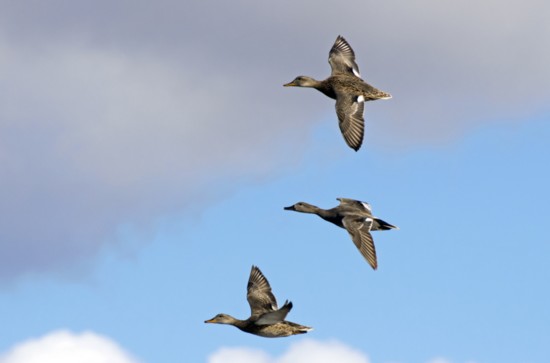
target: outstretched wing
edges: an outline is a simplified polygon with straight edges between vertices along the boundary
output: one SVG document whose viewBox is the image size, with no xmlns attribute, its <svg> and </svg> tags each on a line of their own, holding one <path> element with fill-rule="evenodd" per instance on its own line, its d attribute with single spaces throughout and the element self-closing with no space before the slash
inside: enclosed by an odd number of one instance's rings
<svg viewBox="0 0 550 363">
<path fill-rule="evenodd" d="M 342 93 L 338 93 L 336 99 L 336 106 L 335 104 L 336 111 L 339 121 L 339 127 L 346 142 L 350 147 L 356 151 L 359 149 L 362 143 L 364 134 L 364 120 L 363 116 L 364 108 L 364 102 L 357 97 L 349 94 Z"/>
<path fill-rule="evenodd" d="M 363 256 L 375 271 L 377 268 L 377 261 L 375 248 L 373 239 L 370 231 L 373 224 L 373 219 L 369 217 L 349 216 L 343 218 L 342 223 L 350 235 L 352 240 Z"/>
<path fill-rule="evenodd" d="M 268 281 L 257 266 L 252 266 L 252 267 L 247 287 L 247 297 L 251 310 L 251 316 L 257 317 L 263 314 L 272 312 L 277 310 L 277 303 Z"/>
<path fill-rule="evenodd" d="M 332 75 L 341 74 L 351 74 L 356 76 L 360 78 L 360 74 L 359 69 L 355 61 L 355 55 L 353 50 L 346 40 L 342 36 L 338 36 L 334 44 L 329 53 L 329 63 L 332 69 Z"/>
</svg>

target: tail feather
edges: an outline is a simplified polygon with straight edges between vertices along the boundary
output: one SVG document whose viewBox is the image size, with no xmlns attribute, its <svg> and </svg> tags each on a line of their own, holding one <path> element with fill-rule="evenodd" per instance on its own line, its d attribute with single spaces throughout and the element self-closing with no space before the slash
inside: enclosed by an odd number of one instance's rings
<svg viewBox="0 0 550 363">
<path fill-rule="evenodd" d="M 314 329 L 310 327 L 302 327 L 302 329 L 301 327 L 299 331 L 298 329 L 298 334 L 303 334 L 307 333 L 312 330 Z"/>
<path fill-rule="evenodd" d="M 293 334 L 304 334 L 312 330 L 314 328 L 287 321 L 285 322 L 293 328 Z"/>
<path fill-rule="evenodd" d="M 398 227 L 391 224 L 381 219 L 375 217 L 373 225 L 371 230 L 384 230 L 395 229 L 399 229 Z"/>
</svg>

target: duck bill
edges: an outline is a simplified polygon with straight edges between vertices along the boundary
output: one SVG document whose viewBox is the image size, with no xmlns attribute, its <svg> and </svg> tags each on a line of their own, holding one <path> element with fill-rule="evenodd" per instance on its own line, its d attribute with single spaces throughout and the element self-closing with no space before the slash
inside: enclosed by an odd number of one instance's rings
<svg viewBox="0 0 550 363">
<path fill-rule="evenodd" d="M 287 87 L 297 86 L 293 81 L 288 83 L 287 83 L 282 86 Z"/>
<path fill-rule="evenodd" d="M 216 323 L 215 319 L 213 317 L 212 319 L 206 320 L 203 322 L 208 323 Z"/>
<path fill-rule="evenodd" d="M 294 205 L 291 206 L 285 207 L 284 206 L 284 210 L 289 210 L 294 211 L 296 210 Z"/>
</svg>

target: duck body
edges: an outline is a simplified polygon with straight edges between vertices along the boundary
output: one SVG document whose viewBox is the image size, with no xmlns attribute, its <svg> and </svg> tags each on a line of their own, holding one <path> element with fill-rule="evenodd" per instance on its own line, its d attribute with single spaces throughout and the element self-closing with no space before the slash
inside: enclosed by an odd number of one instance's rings
<svg viewBox="0 0 550 363">
<path fill-rule="evenodd" d="M 251 310 L 251 315 L 248 319 L 244 320 L 237 319 L 227 314 L 218 314 L 213 318 L 205 321 L 205 323 L 212 323 L 233 325 L 244 332 L 264 337 L 285 337 L 293 335 L 306 333 L 313 328 L 291 322 L 284 319 L 293 306 L 292 302 L 286 301 L 284 305 L 279 309 L 275 298 L 271 291 L 271 288 L 266 278 L 256 266 L 252 266 L 247 289 L 247 297 Z"/>
<path fill-rule="evenodd" d="M 243 327 L 237 326 L 241 331 L 260 336 L 269 338 L 286 337 L 299 334 L 304 334 L 311 330 L 311 328 L 298 324 L 288 321 L 284 321 L 273 324 L 267 325 L 259 325 L 252 321 L 246 320 L 246 324 Z"/>
<path fill-rule="evenodd" d="M 254 327 L 255 331 L 250 333 L 261 336 L 271 338 L 280 337 L 285 337 L 293 335 L 304 334 L 313 329 L 312 328 L 298 324 L 288 321 L 284 321 L 278 323 L 266 326 L 259 326 L 257 325 Z"/>
<path fill-rule="evenodd" d="M 392 97 L 389 93 L 380 90 L 370 85 L 361 78 L 355 59 L 354 51 L 343 37 L 338 36 L 329 53 L 329 63 L 332 69 L 331 75 L 323 81 L 319 81 L 307 76 L 299 76 L 289 83 L 284 84 L 285 87 L 307 87 L 314 88 L 329 97 L 336 100 L 336 112 L 338 117 L 340 130 L 347 144 L 356 151 L 361 147 L 364 133 L 364 120 L 363 116 L 364 102 L 382 99 L 388 99 Z"/>
<path fill-rule="evenodd" d="M 327 221 L 347 230 L 352 240 L 363 256 L 373 269 L 377 270 L 377 261 L 376 252 L 373 239 L 370 232 L 374 230 L 382 230 L 397 229 L 399 228 L 383 220 L 372 215 L 372 209 L 368 203 L 348 198 L 337 198 L 340 202 L 339 206 L 329 209 L 323 209 L 305 202 L 299 202 L 283 209 L 304 213 L 315 214 Z"/>
<path fill-rule="evenodd" d="M 285 86 L 309 87 L 316 89 L 328 97 L 336 100 L 338 94 L 348 94 L 357 99 L 362 98 L 363 102 L 391 98 L 391 95 L 372 86 L 361 79 L 353 75 L 342 74 L 338 74 L 329 77 L 323 81 L 319 81 L 307 76 L 301 76 L 289 83 L 285 84 Z M 304 83 L 302 79 L 309 79 L 308 83 Z M 311 85 L 303 85 L 309 83 Z"/>
<path fill-rule="evenodd" d="M 350 202 L 345 202 L 334 208 L 323 210 L 319 207 L 317 212 L 324 211 L 319 214 L 315 213 L 325 220 L 334 224 L 342 228 L 346 229 L 343 221 L 346 216 L 356 216 L 360 218 L 369 218 L 373 220 L 371 231 L 382 230 L 397 229 L 398 227 L 392 225 L 379 218 L 373 216 L 368 208 L 364 206 L 368 203 L 342 198 L 338 198 L 338 200 L 349 200 Z"/>
</svg>

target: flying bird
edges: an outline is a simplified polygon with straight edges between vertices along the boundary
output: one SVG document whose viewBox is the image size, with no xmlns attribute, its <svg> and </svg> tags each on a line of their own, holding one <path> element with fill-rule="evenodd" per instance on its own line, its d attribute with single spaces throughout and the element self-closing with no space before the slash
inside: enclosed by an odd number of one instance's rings
<svg viewBox="0 0 550 363">
<path fill-rule="evenodd" d="M 213 318 L 205 321 L 205 323 L 210 323 L 227 324 L 232 325 L 245 332 L 264 337 L 284 337 L 293 335 L 306 333 L 313 328 L 304 326 L 284 320 L 286 316 L 292 308 L 293 304 L 287 300 L 279 310 L 276 299 L 272 292 L 268 281 L 257 266 L 252 266 L 247 288 L 247 299 L 251 309 L 251 316 L 245 320 L 239 320 L 227 314 L 218 314 Z"/>
<path fill-rule="evenodd" d="M 339 126 L 347 145 L 356 151 L 361 147 L 364 134 L 364 120 L 363 116 L 364 102 L 380 99 L 390 99 L 391 95 L 368 84 L 361 77 L 355 59 L 354 51 L 348 43 L 342 36 L 338 36 L 329 53 L 328 61 L 332 69 L 331 76 L 321 82 L 307 76 L 299 76 L 283 86 L 287 87 L 291 86 L 315 88 L 327 96 L 336 100 L 336 111 L 339 122 Z"/>
<path fill-rule="evenodd" d="M 336 198 L 341 203 L 336 207 L 326 210 L 304 202 L 299 202 L 283 209 L 306 213 L 315 214 L 327 221 L 347 230 L 350 235 L 352 240 L 363 256 L 375 271 L 377 268 L 377 258 L 373 239 L 370 232 L 376 230 L 382 230 L 397 229 L 399 228 L 386 222 L 372 215 L 372 208 L 368 203 L 346 198 Z"/>
</svg>

